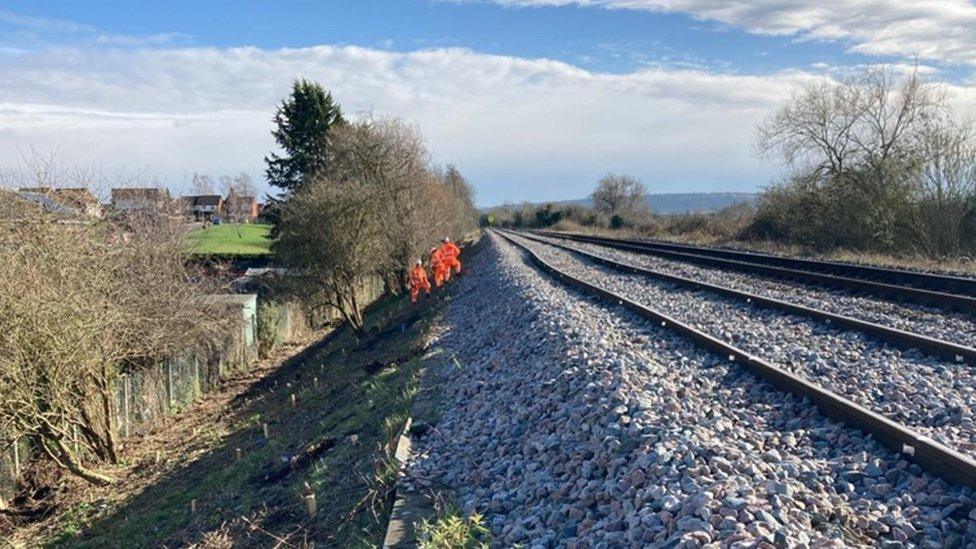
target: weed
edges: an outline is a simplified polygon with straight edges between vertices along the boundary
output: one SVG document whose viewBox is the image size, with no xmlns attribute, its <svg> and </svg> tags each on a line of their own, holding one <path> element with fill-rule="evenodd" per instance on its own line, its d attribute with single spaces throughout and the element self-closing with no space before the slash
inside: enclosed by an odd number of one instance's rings
<svg viewBox="0 0 976 549">
<path fill-rule="evenodd" d="M 450 506 L 433 521 L 423 520 L 419 525 L 417 531 L 417 541 L 419 549 L 446 549 L 451 548 L 480 549 L 490 547 L 492 540 L 490 531 L 485 524 L 483 515 L 475 513 L 465 517 L 456 507 Z"/>
</svg>

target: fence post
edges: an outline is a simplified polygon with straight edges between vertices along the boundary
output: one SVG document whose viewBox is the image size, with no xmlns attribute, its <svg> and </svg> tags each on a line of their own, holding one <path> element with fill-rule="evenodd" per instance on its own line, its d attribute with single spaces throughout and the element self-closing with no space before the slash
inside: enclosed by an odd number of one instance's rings
<svg viewBox="0 0 976 549">
<path fill-rule="evenodd" d="M 127 374 L 123 374 L 123 402 L 124 436 L 129 437 L 131 433 L 130 422 L 130 376 Z"/>
<path fill-rule="evenodd" d="M 172 372 L 172 364 L 170 360 L 166 360 L 166 385 L 168 402 L 168 406 L 169 412 L 172 412 L 174 405 L 173 385 Z"/>
<path fill-rule="evenodd" d="M 198 355 L 194 358 L 196 369 L 196 379 L 198 390 L 198 392 L 201 396 L 204 392 L 204 388 L 202 379 L 200 359 Z"/>
<path fill-rule="evenodd" d="M 13 447 L 13 459 L 14 471 L 15 479 L 19 479 L 21 474 L 20 462 L 19 449 L 19 438 L 14 440 Z"/>
</svg>

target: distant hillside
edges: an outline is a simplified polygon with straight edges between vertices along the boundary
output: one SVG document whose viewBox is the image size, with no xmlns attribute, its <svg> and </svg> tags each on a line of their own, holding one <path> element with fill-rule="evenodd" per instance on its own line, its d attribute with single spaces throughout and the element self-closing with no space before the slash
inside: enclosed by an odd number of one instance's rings
<svg viewBox="0 0 976 549">
<path fill-rule="evenodd" d="M 715 192 L 713 193 L 674 193 L 650 194 L 647 198 L 648 203 L 654 213 L 661 214 L 677 214 L 693 212 L 705 213 L 713 212 L 730 205 L 743 202 L 754 202 L 757 196 L 755 193 L 734 192 Z M 554 204 L 578 204 L 588 206 L 592 205 L 589 198 L 554 202 Z"/>
</svg>

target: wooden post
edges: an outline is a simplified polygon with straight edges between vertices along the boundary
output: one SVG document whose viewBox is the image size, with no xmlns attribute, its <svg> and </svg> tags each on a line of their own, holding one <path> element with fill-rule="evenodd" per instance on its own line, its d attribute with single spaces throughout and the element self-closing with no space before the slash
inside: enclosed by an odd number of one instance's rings
<svg viewBox="0 0 976 549">
<path fill-rule="evenodd" d="M 307 511 L 309 518 L 314 518 L 317 512 L 315 496 L 313 492 L 304 496 Z"/>
<path fill-rule="evenodd" d="M 156 450 L 155 453 L 155 463 L 157 464 L 161 463 L 162 459 L 162 455 L 160 450 Z"/>
<path fill-rule="evenodd" d="M 201 377 L 200 362 L 199 357 L 194 357 L 195 372 L 195 376 L 198 393 L 200 395 L 202 395 L 204 391 L 204 386 L 203 388 Z"/>
<path fill-rule="evenodd" d="M 242 452 L 241 448 L 236 448 L 235 451 L 235 460 L 239 462 L 242 458 Z"/>
<path fill-rule="evenodd" d="M 21 472 L 20 460 L 19 451 L 19 438 L 14 440 L 13 447 L 13 458 L 14 472 L 15 478 L 19 479 Z"/>
<path fill-rule="evenodd" d="M 171 412 L 174 405 L 173 383 L 172 374 L 172 366 L 171 361 L 167 360 L 166 363 L 166 383 L 168 400 L 169 410 Z"/>
<path fill-rule="evenodd" d="M 126 373 L 123 377 L 123 416 L 124 436 L 129 438 L 131 433 L 130 420 L 130 376 Z"/>
<path fill-rule="evenodd" d="M 297 405 L 297 399 L 295 394 L 294 393 L 290 395 L 290 399 L 292 408 L 295 408 Z"/>
<path fill-rule="evenodd" d="M 196 512 L 197 504 L 197 500 L 195 499 L 191 499 L 190 504 L 190 510 L 191 514 L 195 514 Z"/>
<path fill-rule="evenodd" d="M 316 387 L 317 389 L 318 383 L 318 377 L 313 377 L 313 387 Z"/>
<path fill-rule="evenodd" d="M 265 439 L 269 439 L 270 438 L 269 433 L 269 428 L 267 423 L 263 423 L 262 425 L 263 435 Z"/>
</svg>

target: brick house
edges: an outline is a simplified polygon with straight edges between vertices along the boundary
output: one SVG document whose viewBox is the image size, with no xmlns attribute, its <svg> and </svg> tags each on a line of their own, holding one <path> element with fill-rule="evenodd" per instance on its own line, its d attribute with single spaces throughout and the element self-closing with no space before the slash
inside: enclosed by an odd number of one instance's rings
<svg viewBox="0 0 976 549">
<path fill-rule="evenodd" d="M 214 216 L 221 216 L 224 205 L 224 199 L 219 195 L 196 195 L 194 196 L 185 196 L 181 198 L 183 212 L 197 221 L 212 221 Z"/>
<path fill-rule="evenodd" d="M 231 193 L 223 200 L 223 209 L 224 217 L 231 221 L 243 222 L 248 223 L 254 221 L 259 215 L 259 205 L 255 196 L 239 196 Z"/>
</svg>

